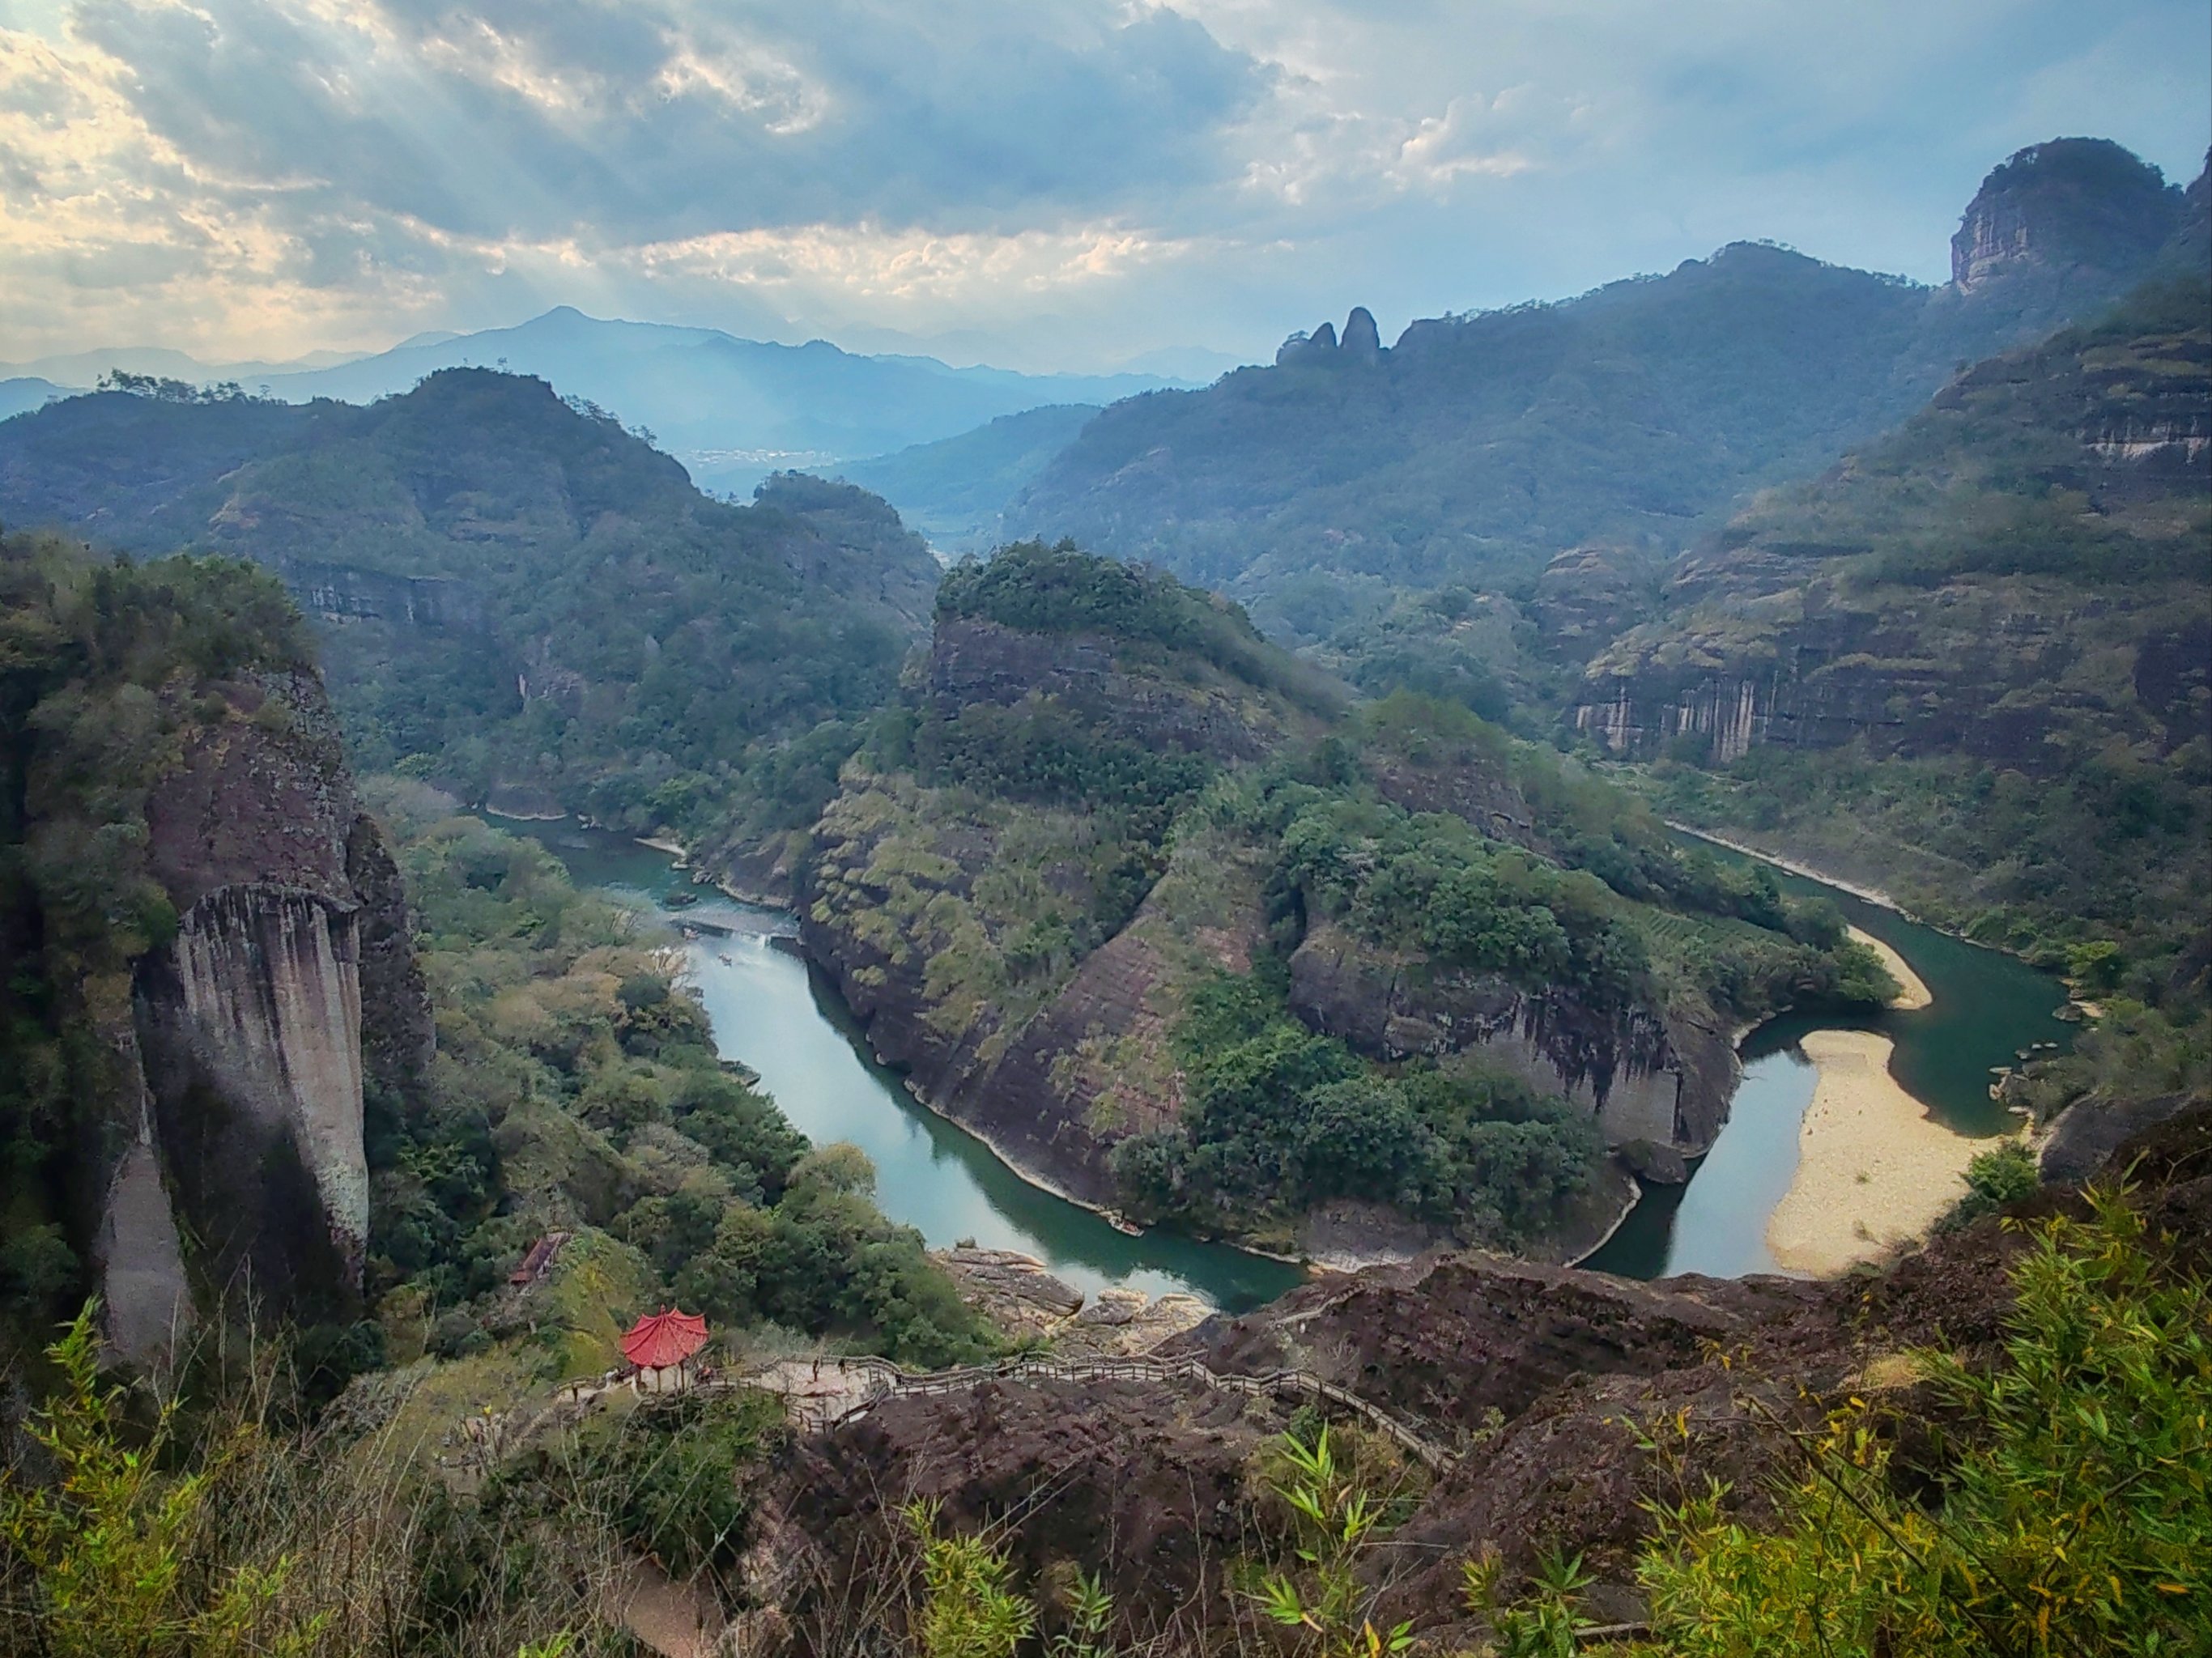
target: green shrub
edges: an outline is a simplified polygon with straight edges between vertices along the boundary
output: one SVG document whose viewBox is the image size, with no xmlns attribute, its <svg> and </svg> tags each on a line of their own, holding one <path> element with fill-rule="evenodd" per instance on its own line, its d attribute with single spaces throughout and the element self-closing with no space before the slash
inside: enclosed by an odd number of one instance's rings
<svg viewBox="0 0 2212 1658">
<path fill-rule="evenodd" d="M 1653 1606 L 1653 1650 L 1692 1658 L 1751 1658 L 1767 1654 L 2021 1655 L 2178 1655 L 2212 1651 L 2212 1290 L 2155 1259 L 2142 1215 L 2114 1192 L 2092 1193 L 2090 1219 L 2046 1221 L 2012 1274 L 2017 1297 L 2000 1361 L 1986 1372 L 1949 1353 L 1927 1360 L 1938 1390 L 1970 1427 L 1940 1488 L 1923 1501 L 1892 1466 L 1895 1440 L 1875 1411 L 1856 1399 L 1801 1446 L 1802 1465 L 1778 1490 L 1778 1524 L 1758 1530 L 1722 1513 L 1719 1491 L 1658 1513 L 1661 1532 L 1642 1569 Z"/>
</svg>

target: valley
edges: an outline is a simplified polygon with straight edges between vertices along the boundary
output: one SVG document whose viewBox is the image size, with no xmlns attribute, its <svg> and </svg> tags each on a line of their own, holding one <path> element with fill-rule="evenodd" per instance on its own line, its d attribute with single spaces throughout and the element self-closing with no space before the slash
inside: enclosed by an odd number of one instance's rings
<svg viewBox="0 0 2212 1658">
<path fill-rule="evenodd" d="M 629 1658 L 1326 1658 L 2183 1652 L 2212 1635 L 2205 1297 L 2212 1067 L 2212 165 L 2185 189 L 2116 142 L 2067 137 L 2016 150 L 1966 203 L 1942 282 L 1877 274 L 1752 240 L 1563 299 L 1417 319 L 1389 344 L 1365 305 L 1200 388 L 1134 374 L 1036 375 L 549 310 L 526 325 L 313 357 L 252 388 L 124 371 L 73 395 L 58 352 L 0 387 L 0 1649 L 155 1657 Z M 755 61 L 696 53 L 650 83 L 665 103 L 707 80 L 794 147 L 842 123 Z M 1176 258 L 1109 215 L 1084 280 Z M 936 233 L 894 262 L 918 293 L 979 246 Z M 1171 60 L 1206 30 L 1158 7 L 1120 27 Z M 582 108 L 621 74 L 556 83 L 510 64 L 510 91 Z"/>
<path fill-rule="evenodd" d="M 838 993 L 793 950 L 797 931 L 787 915 L 711 897 L 679 912 L 684 920 L 732 928 L 690 943 L 687 964 L 726 1057 L 753 1066 L 796 1127 L 816 1140 L 858 1144 L 877 1165 L 885 1213 L 941 1249 L 964 1243 L 1022 1251 L 1087 1295 L 1115 1284 L 1149 1294 L 1190 1293 L 1224 1310 L 1240 1313 L 1289 1289 L 1297 1272 L 1230 1247 L 1197 1244 L 1157 1227 L 1133 1239 L 1010 1168 L 986 1145 L 915 1100 L 898 1075 L 880 1066 Z M 1807 1035 L 1826 1029 L 1868 1030 L 1894 1045 L 1885 1065 L 1942 1132 L 1984 1141 L 2015 1126 L 1989 1098 L 1990 1077 L 2033 1045 L 2062 1045 L 2072 1033 L 2055 1018 L 2059 990 L 2049 978 L 1994 950 L 1966 945 L 1801 876 L 1780 877 L 1795 895 L 1825 898 L 1927 969 L 1931 1007 L 1867 1014 L 1839 1026 L 1816 1015 L 1778 1015 L 1742 1039 L 1743 1069 L 1721 1132 L 1681 1182 L 1645 1181 L 1636 1206 L 1583 1266 L 1644 1280 L 1691 1271 L 1720 1278 L 1776 1270 L 1766 1229 L 1797 1168 L 1798 1127 L 1818 1074 L 1800 1048 Z M 646 903 L 689 881 L 683 865 L 614 834 L 553 823 L 524 828 L 567 864 L 578 881 L 627 902 Z"/>
</svg>

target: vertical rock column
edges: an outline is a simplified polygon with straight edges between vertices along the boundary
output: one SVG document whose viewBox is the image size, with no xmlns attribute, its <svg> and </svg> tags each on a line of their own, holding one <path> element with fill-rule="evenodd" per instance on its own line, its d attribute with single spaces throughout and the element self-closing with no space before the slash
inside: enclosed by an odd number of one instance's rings
<svg viewBox="0 0 2212 1658">
<path fill-rule="evenodd" d="M 234 885 L 209 894 L 184 918 L 173 950 L 192 1054 L 225 1099 L 266 1138 L 287 1137 L 315 1185 L 330 1236 L 350 1283 L 357 1287 L 368 1231 L 368 1189 L 362 1134 L 362 1005 L 355 915 L 302 891 Z"/>
</svg>

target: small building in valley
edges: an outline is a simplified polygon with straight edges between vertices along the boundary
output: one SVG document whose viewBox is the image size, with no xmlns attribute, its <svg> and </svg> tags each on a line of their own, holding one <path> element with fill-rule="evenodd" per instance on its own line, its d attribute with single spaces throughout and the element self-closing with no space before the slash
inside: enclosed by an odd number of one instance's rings
<svg viewBox="0 0 2212 1658">
<path fill-rule="evenodd" d="M 562 1245 L 572 1236 L 565 1230 L 549 1233 L 536 1241 L 518 1266 L 509 1275 L 509 1284 L 526 1288 L 544 1276 Z"/>
</svg>

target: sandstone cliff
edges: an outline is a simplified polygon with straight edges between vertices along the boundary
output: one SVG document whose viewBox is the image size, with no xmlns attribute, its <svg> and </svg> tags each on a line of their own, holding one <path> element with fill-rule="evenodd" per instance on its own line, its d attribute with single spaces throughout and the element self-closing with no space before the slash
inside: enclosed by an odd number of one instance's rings
<svg viewBox="0 0 2212 1658">
<path fill-rule="evenodd" d="M 1762 743 L 1820 749 L 1861 742 L 1874 754 L 1960 753 L 2039 773 L 2114 742 L 2154 756 L 2172 752 L 2201 732 L 2212 654 L 2212 620 L 2202 601 L 2203 539 L 2212 501 L 2212 333 L 2203 325 L 2200 287 L 2143 295 L 2106 322 L 1973 367 L 1897 434 L 1811 483 L 1763 498 L 1668 573 L 1666 615 L 1626 631 L 1587 665 L 1574 720 L 1615 754 L 1733 762 Z"/>
<path fill-rule="evenodd" d="M 2109 285 L 2141 270 L 2160 252 L 2182 216 L 2182 191 L 2122 147 L 2107 140 L 2066 137 L 2021 149 L 1990 173 L 1966 211 L 1950 247 L 1953 284 L 1963 293 L 1978 293 L 2006 282 L 2033 277 Z"/>
<path fill-rule="evenodd" d="M 1313 1028 L 1343 1038 L 1358 1051 L 1385 1061 L 1478 1052 L 1486 1062 L 1516 1074 L 1541 1093 L 1560 1093 L 1589 1110 L 1611 1147 L 1646 1140 L 1694 1157 L 1710 1147 L 1725 1119 L 1741 1068 L 1727 1030 L 1698 1027 L 1684 1016 L 1639 1006 L 1605 1007 L 1565 987 L 1529 993 L 1499 976 L 1439 969 L 1415 956 L 1381 950 L 1335 925 L 1313 927 L 1290 959 L 1291 1005 Z"/>
<path fill-rule="evenodd" d="M 173 1322 L 189 1320 L 196 1284 L 219 1293 L 239 1287 L 293 1310 L 342 1304 L 358 1292 L 369 1218 L 362 1121 L 365 1085 L 404 1093 L 419 1086 L 434 1036 L 397 870 L 374 823 L 356 805 L 320 684 L 301 671 L 231 684 L 224 718 L 197 726 L 175 763 L 148 793 L 149 861 L 179 914 L 174 938 L 133 963 L 129 1035 L 118 1041 L 124 1139 L 106 1184 L 97 1255 L 113 1347 L 132 1359 L 158 1354 Z M 181 1230 L 195 1242 L 188 1258 L 171 1241 Z"/>
</svg>

